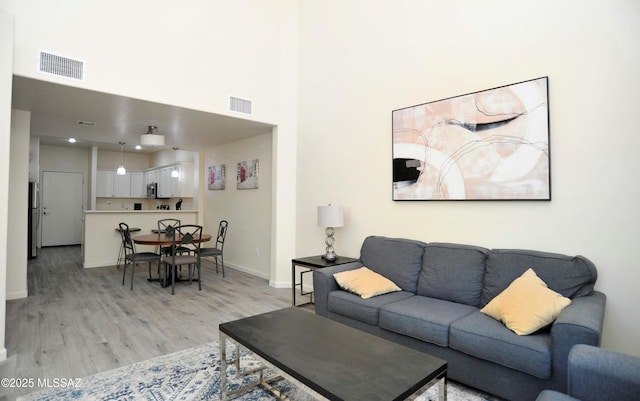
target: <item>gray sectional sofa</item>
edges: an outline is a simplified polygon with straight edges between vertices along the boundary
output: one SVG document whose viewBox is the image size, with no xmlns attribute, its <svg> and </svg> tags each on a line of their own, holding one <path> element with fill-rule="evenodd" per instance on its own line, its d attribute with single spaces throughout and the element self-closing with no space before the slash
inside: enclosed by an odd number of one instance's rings
<svg viewBox="0 0 640 401">
<path fill-rule="evenodd" d="M 549 389 L 566 392 L 568 354 L 575 344 L 600 345 L 606 297 L 593 289 L 597 276 L 595 264 L 580 255 L 574 257 L 538 251 L 507 249 L 488 249 L 476 246 L 444 243 L 426 243 L 407 239 L 370 236 L 362 243 L 360 261 L 316 270 L 313 274 L 316 313 L 320 315 L 405 345 L 448 361 L 448 378 L 506 399 L 519 401 L 534 400 L 542 390 Z M 528 268 L 532 268 L 549 288 L 573 300 L 551 325 L 529 335 L 520 336 L 511 331 L 501 322 L 481 313 L 480 309 L 506 288 Z M 402 290 L 366 299 L 340 288 L 332 274 L 365 266 L 396 283 Z"/>
</svg>

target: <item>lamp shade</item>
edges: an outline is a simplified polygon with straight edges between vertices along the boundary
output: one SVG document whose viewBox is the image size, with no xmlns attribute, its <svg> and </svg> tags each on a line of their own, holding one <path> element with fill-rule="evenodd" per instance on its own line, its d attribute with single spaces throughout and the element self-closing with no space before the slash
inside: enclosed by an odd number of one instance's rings
<svg viewBox="0 0 640 401">
<path fill-rule="evenodd" d="M 140 140 L 141 145 L 148 146 L 163 146 L 165 143 L 165 139 L 164 135 L 157 134 L 157 126 L 149 126 L 146 133 L 141 135 Z"/>
<path fill-rule="evenodd" d="M 318 222 L 318 226 L 323 227 L 344 227 L 343 206 L 335 206 L 329 205 L 327 206 L 320 206 L 317 208 Z"/>
</svg>

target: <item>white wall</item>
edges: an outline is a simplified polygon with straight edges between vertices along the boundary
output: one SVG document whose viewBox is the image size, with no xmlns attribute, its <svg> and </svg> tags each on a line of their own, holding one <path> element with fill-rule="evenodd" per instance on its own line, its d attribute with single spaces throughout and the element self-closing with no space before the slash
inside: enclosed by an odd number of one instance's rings
<svg viewBox="0 0 640 401">
<path fill-rule="evenodd" d="M 54 2 L 43 0 L 0 0 L 0 5 L 15 15 L 16 44 L 15 51 L 14 74 L 79 87 L 203 111 L 232 115 L 228 111 L 228 97 L 233 96 L 253 100 L 253 119 L 267 122 L 277 120 L 278 79 L 278 54 L 271 51 L 279 42 L 280 1 L 236 0 L 205 1 L 191 0 L 177 2 L 168 0 L 149 2 L 82 0 L 65 0 Z M 41 50 L 84 61 L 86 69 L 86 81 L 80 82 L 36 73 L 38 54 Z"/>
<path fill-rule="evenodd" d="M 475 244 L 488 247 L 517 247 L 588 256 L 599 268 L 599 277 L 596 288 L 608 294 L 603 345 L 640 356 L 640 321 L 636 306 L 640 305 L 638 257 L 636 251 L 640 240 L 638 200 L 640 189 L 636 175 L 640 167 L 637 150 L 640 146 L 636 115 L 640 107 L 640 77 L 639 26 L 640 4 L 634 0 L 504 2 L 494 1 L 329 0 L 302 2 L 300 20 L 300 101 L 298 149 L 298 197 L 297 250 L 299 254 L 318 254 L 322 248 L 323 230 L 316 226 L 315 206 L 329 203 L 345 205 L 346 227 L 336 230 L 336 253 L 357 257 L 363 237 L 372 234 L 407 237 L 427 241 L 445 241 Z M 393 202 L 391 198 L 391 110 L 539 77 L 549 75 L 552 202 Z"/>
<path fill-rule="evenodd" d="M 97 168 L 102 169 L 109 169 L 114 170 L 120 165 L 121 159 L 127 171 L 145 170 L 151 167 L 150 161 L 152 156 L 147 153 L 137 153 L 130 151 L 116 152 L 110 151 L 98 150 L 97 155 Z"/>
<path fill-rule="evenodd" d="M 13 53 L 14 23 L 13 16 L 0 5 L 0 227 L 6 229 L 0 229 L 0 361 L 7 359 L 7 350 L 5 346 L 5 331 L 7 282 L 7 267 L 9 263 L 7 251 L 8 247 L 7 239 L 8 219 L 9 212 L 8 205 L 9 180 L 11 129 L 11 98 Z"/>
<path fill-rule="evenodd" d="M 11 212 L 8 217 L 9 231 L 14 245 L 7 248 L 7 299 L 16 299 L 28 297 L 27 280 L 27 268 L 28 252 L 26 246 L 17 246 L 17 239 L 28 238 L 28 184 L 23 177 L 28 176 L 29 166 L 30 126 L 30 112 L 14 110 L 11 116 L 11 147 L 9 187 L 13 190 L 9 191 L 9 208 Z M 23 186 L 25 190 L 20 190 Z"/>
<path fill-rule="evenodd" d="M 227 220 L 229 224 L 224 250 L 225 264 L 266 279 L 270 279 L 271 240 L 272 180 L 272 165 L 271 152 L 272 138 L 270 133 L 205 151 L 205 169 L 202 176 L 208 177 L 208 166 L 225 165 L 226 177 L 224 190 L 205 190 L 204 199 L 204 232 L 216 234 L 220 220 Z M 237 163 L 241 161 L 259 159 L 259 189 L 237 189 Z"/>
</svg>

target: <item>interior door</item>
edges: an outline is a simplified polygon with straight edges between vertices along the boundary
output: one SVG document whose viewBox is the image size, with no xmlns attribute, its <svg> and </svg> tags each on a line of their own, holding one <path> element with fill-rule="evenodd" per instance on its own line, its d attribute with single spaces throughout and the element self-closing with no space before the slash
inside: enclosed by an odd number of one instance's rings
<svg viewBox="0 0 640 401">
<path fill-rule="evenodd" d="M 41 243 L 42 247 L 49 246 L 71 245 L 81 244 L 82 240 L 83 220 L 83 174 L 79 173 L 55 172 L 43 172 L 41 193 L 42 197 L 41 209 L 42 215 L 41 223 L 42 231 L 42 238 Z"/>
</svg>

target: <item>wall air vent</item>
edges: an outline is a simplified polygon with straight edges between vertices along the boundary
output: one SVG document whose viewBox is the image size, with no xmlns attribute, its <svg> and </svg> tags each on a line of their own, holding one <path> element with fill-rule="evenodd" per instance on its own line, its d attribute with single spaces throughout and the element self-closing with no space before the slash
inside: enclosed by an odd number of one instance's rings
<svg viewBox="0 0 640 401">
<path fill-rule="evenodd" d="M 246 114 L 252 114 L 252 101 L 231 96 L 230 95 L 229 102 L 229 110 L 231 111 L 238 112 Z"/>
<path fill-rule="evenodd" d="M 82 61 L 72 59 L 58 55 L 41 51 L 39 54 L 39 72 L 73 79 L 84 81 L 84 62 Z"/>
</svg>

